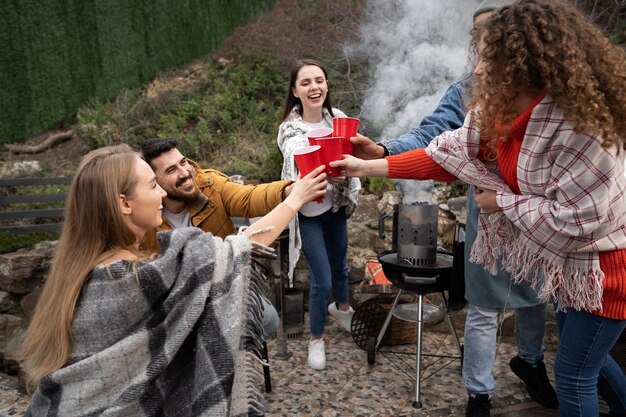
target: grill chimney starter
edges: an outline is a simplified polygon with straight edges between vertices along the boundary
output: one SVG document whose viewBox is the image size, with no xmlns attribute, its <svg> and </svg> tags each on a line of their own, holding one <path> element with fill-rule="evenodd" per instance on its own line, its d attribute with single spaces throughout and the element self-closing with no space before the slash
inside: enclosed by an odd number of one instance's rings
<svg viewBox="0 0 626 417">
<path fill-rule="evenodd" d="M 430 266 L 436 264 L 437 258 L 438 220 L 438 205 L 434 204 L 422 204 L 418 203 L 409 205 L 405 204 L 399 204 L 395 213 L 394 220 L 393 236 L 399 264 L 406 264 L 416 266 Z"/>
</svg>

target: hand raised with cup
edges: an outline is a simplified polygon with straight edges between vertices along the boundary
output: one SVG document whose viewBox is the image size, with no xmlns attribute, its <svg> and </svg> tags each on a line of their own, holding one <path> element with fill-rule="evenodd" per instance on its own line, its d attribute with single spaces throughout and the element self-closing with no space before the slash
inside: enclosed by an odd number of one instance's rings
<svg viewBox="0 0 626 417">
<path fill-rule="evenodd" d="M 316 145 L 314 146 L 308 146 L 297 150 L 293 152 L 293 156 L 301 177 L 305 176 L 312 171 L 320 166 L 324 166 L 322 160 L 321 145 Z M 324 198 L 321 196 L 314 200 L 318 203 L 323 203 Z"/>
<path fill-rule="evenodd" d="M 263 244 L 267 245 L 271 244 L 288 225 L 304 204 L 306 204 L 317 198 L 323 198 L 326 192 L 327 181 L 324 171 L 324 164 L 315 168 L 305 176 L 297 179 L 297 181 L 293 183 L 288 196 L 269 213 L 253 223 L 244 231 L 252 239 Z"/>
<path fill-rule="evenodd" d="M 326 174 L 324 173 L 325 165 L 320 165 L 303 177 L 299 178 L 294 184 L 289 194 L 283 201 L 296 211 L 299 211 L 303 205 L 321 197 L 322 199 L 325 194 L 327 185 Z"/>
</svg>

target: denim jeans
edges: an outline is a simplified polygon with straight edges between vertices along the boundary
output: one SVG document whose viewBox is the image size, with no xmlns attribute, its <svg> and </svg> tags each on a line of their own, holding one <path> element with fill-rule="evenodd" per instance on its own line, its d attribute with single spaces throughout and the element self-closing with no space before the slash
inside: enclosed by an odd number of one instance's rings
<svg viewBox="0 0 626 417">
<path fill-rule="evenodd" d="M 556 316 L 560 339 L 554 366 L 560 415 L 569 417 L 584 416 L 598 416 L 598 392 L 610 406 L 611 416 L 626 416 L 626 377 L 621 369 L 609 353 L 626 326 L 626 320 L 616 320 L 595 315 L 588 312 L 568 309 L 564 312 L 557 312 Z"/>
<path fill-rule="evenodd" d="M 263 309 L 262 316 L 262 321 L 266 339 L 271 338 L 276 332 L 278 328 L 280 321 L 278 314 L 276 309 L 266 297 L 262 295 L 261 300 L 261 304 Z"/>
<path fill-rule="evenodd" d="M 492 373 L 496 354 L 496 342 L 498 326 L 498 309 L 480 307 L 470 304 L 466 320 L 464 335 L 464 347 L 463 378 L 466 389 L 470 395 L 487 394 L 491 397 L 495 389 L 495 380 Z M 543 360 L 544 348 L 542 344 L 545 329 L 546 311 L 546 304 L 539 304 L 535 306 L 515 309 L 515 339 L 519 356 L 532 366 Z"/>
<path fill-rule="evenodd" d="M 335 302 L 348 302 L 348 278 L 347 249 L 348 240 L 347 233 L 347 221 L 344 208 L 342 208 L 335 213 L 330 210 L 318 216 L 310 217 L 299 215 L 299 224 L 302 243 L 302 249 L 309 265 L 310 292 L 309 305 L 311 336 L 323 336 L 331 288 Z"/>
</svg>

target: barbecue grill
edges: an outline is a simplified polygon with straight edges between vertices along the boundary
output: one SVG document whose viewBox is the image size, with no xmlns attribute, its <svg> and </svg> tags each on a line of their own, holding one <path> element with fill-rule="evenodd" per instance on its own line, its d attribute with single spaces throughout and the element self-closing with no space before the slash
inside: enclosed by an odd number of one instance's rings
<svg viewBox="0 0 626 417">
<path fill-rule="evenodd" d="M 377 337 L 371 337 L 368 341 L 368 363 L 372 366 L 375 362 L 375 355 L 383 340 L 392 316 L 397 308 L 399 299 L 404 291 L 416 293 L 418 297 L 417 308 L 416 373 L 416 384 L 414 408 L 421 408 L 420 392 L 421 384 L 422 334 L 424 320 L 424 309 L 423 296 L 430 293 L 439 293 L 446 311 L 446 318 L 460 355 L 452 357 L 462 361 L 463 351 L 458 336 L 451 319 L 451 311 L 444 291 L 448 290 L 453 279 L 464 279 L 463 255 L 465 235 L 463 225 L 457 224 L 452 254 L 437 250 L 437 231 L 438 205 L 408 205 L 402 204 L 394 207 L 393 236 L 392 251 L 380 253 L 378 259 L 386 276 L 398 290 L 388 313 Z M 431 355 L 439 357 L 451 357 L 442 355 Z"/>
</svg>

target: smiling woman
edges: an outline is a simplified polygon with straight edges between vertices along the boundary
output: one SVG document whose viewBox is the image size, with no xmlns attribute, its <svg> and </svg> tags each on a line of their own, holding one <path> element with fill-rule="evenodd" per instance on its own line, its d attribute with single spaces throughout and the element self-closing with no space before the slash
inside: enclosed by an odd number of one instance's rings
<svg viewBox="0 0 626 417">
<path fill-rule="evenodd" d="M 291 277 L 299 256 L 300 240 L 297 235 L 301 233 L 302 249 L 309 263 L 311 340 L 309 346 L 308 364 L 313 369 L 319 370 L 324 369 L 326 362 L 323 336 L 327 311 L 340 322 L 345 329 L 349 331 L 353 311 L 348 302 L 347 249 L 347 218 L 353 212 L 361 185 L 357 178 L 330 177 L 325 197 L 322 201 L 309 203 L 303 207 L 297 218 L 290 225 L 290 237 L 289 272 Z M 277 142 L 284 159 L 281 179 L 295 180 L 299 174 L 294 158 L 294 153 L 308 145 L 307 133 L 316 128 L 333 128 L 333 116 L 345 117 L 344 113 L 332 107 L 326 69 L 316 60 L 299 60 L 294 66 L 291 72 L 282 123 L 279 128 Z M 331 288 L 335 302 L 329 305 Z"/>
<path fill-rule="evenodd" d="M 304 121 L 310 123 L 320 123 L 322 120 L 322 112 L 320 111 L 326 99 L 328 92 L 328 85 L 325 73 L 320 67 L 313 65 L 305 65 L 299 70 L 295 84 L 292 88 L 291 92 L 295 98 L 300 100 L 303 109 L 302 113 Z"/>
<path fill-rule="evenodd" d="M 130 193 L 119 195 L 122 214 L 127 225 L 134 230 L 137 237 L 137 242 L 139 242 L 147 231 L 159 226 L 162 222 L 161 212 L 162 210 L 162 200 L 167 194 L 156 181 L 156 177 L 153 170 L 144 160 L 137 156 L 135 164 L 135 170 L 136 185 Z"/>
<path fill-rule="evenodd" d="M 261 345 L 263 333 L 261 294 L 263 278 L 251 265 L 253 241 L 264 250 L 270 250 L 263 245 L 274 240 L 302 205 L 319 195 L 325 186 L 324 176 L 317 170 L 295 184 L 286 200 L 242 234 L 223 240 L 197 228 L 183 228 L 158 234 L 161 256 L 156 257 L 140 251 L 139 244 L 145 233 L 161 224 L 162 199 L 166 196 L 150 166 L 126 144 L 93 150 L 82 160 L 72 183 L 66 204 L 66 217 L 56 253 L 22 348 L 23 361 L 29 389 L 35 389 L 26 416 L 81 416 L 85 415 L 138 416 L 151 415 L 156 410 L 162 416 L 239 415 L 263 415 L 263 401 L 255 349 Z"/>
</svg>

